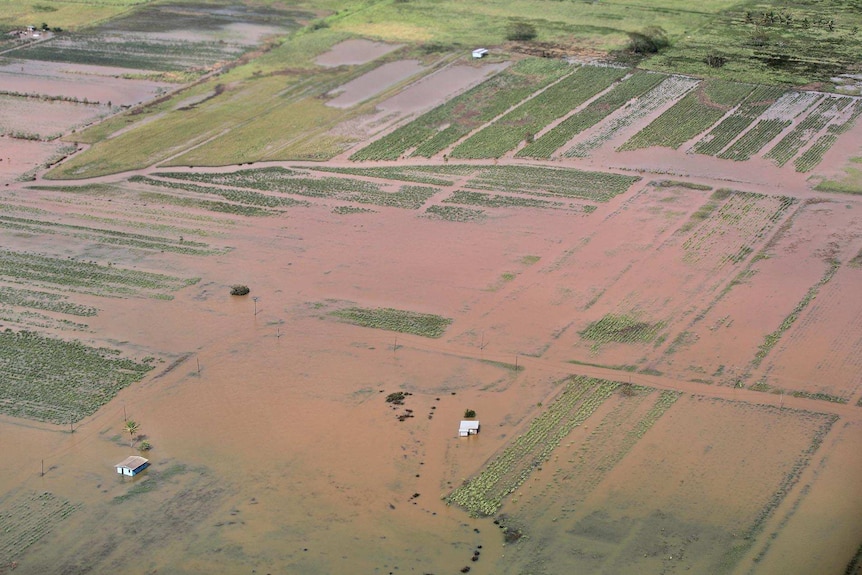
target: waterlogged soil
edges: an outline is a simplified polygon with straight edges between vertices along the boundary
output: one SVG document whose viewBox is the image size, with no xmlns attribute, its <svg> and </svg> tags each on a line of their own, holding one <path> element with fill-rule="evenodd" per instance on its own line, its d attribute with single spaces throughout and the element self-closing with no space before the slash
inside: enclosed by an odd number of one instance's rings
<svg viewBox="0 0 862 575">
<path fill-rule="evenodd" d="M 389 87 L 416 74 L 421 72 L 425 69 L 418 60 L 403 60 L 385 64 L 335 89 L 328 95 L 335 96 L 327 102 L 328 107 L 345 108 L 351 107 L 380 93 Z"/>
<path fill-rule="evenodd" d="M 96 245 L 85 239 L 0 230 L 4 248 L 79 257 L 202 280 L 167 299 L 74 297 L 97 308 L 90 341 L 157 358 L 157 368 L 91 417 L 66 428 L 0 417 L 0 459 L 10 463 L 0 478 L 0 504 L 46 490 L 73 503 L 77 509 L 14 557 L 0 557 L 0 571 L 14 567 L 17 573 L 104 572 L 425 573 L 600 572 L 679 572 L 776 573 L 796 571 L 802 547 L 808 572 L 841 572 L 856 551 L 862 515 L 858 513 L 860 393 L 852 366 L 858 345 L 841 347 L 808 378 L 832 382 L 850 401 L 842 404 L 693 382 L 679 371 L 707 357 L 715 366 L 741 364 L 764 332 L 790 312 L 823 270 L 823 251 L 834 241 L 841 259 L 862 249 L 855 231 L 836 238 L 817 204 L 775 240 L 775 261 L 759 260 L 750 292 L 751 329 L 736 335 L 718 329 L 710 333 L 719 343 L 684 359 L 669 347 L 688 320 L 710 310 L 718 292 L 736 277 L 738 266 L 696 267 L 686 262 L 678 230 L 710 198 L 707 191 L 649 185 L 656 172 L 589 214 L 517 208 L 495 208 L 480 222 L 449 222 L 414 211 L 374 206 L 373 212 L 334 214 L 345 203 L 322 198 L 265 219 L 212 214 L 111 191 L 72 194 L 40 192 L 14 181 L 15 169 L 39 154 L 42 144 L 2 139 L 0 201 L 48 211 L 64 222 L 190 237 L 233 249 L 215 255 L 195 256 Z M 569 435 L 502 507 L 503 524 L 528 536 L 508 544 L 494 518 L 472 518 L 441 499 L 519 435 L 559 392 L 561 379 L 574 372 L 683 393 L 680 398 L 612 464 L 577 457 L 626 442 L 602 438 L 614 415 L 627 413 L 623 395 L 616 395 Z M 554 161 L 556 166 L 625 168 L 626 173 L 645 171 L 653 164 L 691 182 L 795 197 L 803 201 L 814 196 L 803 176 L 756 159 L 746 164 L 648 149 L 619 155 L 603 147 L 587 159 Z M 328 313 L 351 305 L 395 308 L 453 318 L 452 326 L 438 340 L 348 325 Z M 667 339 L 657 343 L 592 345 L 578 334 L 593 320 L 621 310 L 668 322 Z M 831 334 L 843 308 L 834 301 L 861 291 L 859 268 L 841 267 L 808 325 Z M 138 421 L 152 466 L 135 479 L 119 477 L 112 466 L 136 451 L 123 427 L 126 417 Z M 364 64 L 395 47 L 352 40 L 322 58 L 321 65 Z M 791 329 L 765 365 L 780 378 L 785 356 L 807 341 Z M 439 94 L 450 94 L 482 78 L 488 68 L 457 67 Z M 591 488 L 573 503 L 566 488 L 568 464 L 586 471 Z M 456 428 L 466 409 L 476 410 L 481 434 L 458 439 Z M 415 85 L 411 97 L 388 108 L 409 114 L 433 101 Z M 843 321 L 840 337 L 859 342 L 859 322 Z M 252 288 L 248 297 L 230 297 L 228 287 L 239 282 Z M 767 246 L 780 221 L 751 243 Z M 823 421 L 839 417 L 816 450 Z M 402 406 L 385 402 L 388 393 L 407 392 Z M 858 214 L 862 203 L 848 197 L 846 214 Z M 629 413 L 645 418 L 650 403 L 642 403 Z M 428 203 L 439 203 L 451 190 L 442 190 Z M 99 179 L 124 187 L 121 176 Z M 793 255 L 806 274 L 794 275 Z M 816 380 L 797 384 L 816 392 Z M 807 247 L 791 250 L 794 236 Z M 743 535 L 757 524 L 753 542 Z M 826 520 L 817 510 L 835 510 Z"/>
<path fill-rule="evenodd" d="M 349 65 L 359 65 L 367 63 L 393 51 L 401 46 L 361 39 L 345 40 L 334 46 L 327 52 L 317 57 L 314 62 L 325 67 L 335 67 Z"/>
</svg>

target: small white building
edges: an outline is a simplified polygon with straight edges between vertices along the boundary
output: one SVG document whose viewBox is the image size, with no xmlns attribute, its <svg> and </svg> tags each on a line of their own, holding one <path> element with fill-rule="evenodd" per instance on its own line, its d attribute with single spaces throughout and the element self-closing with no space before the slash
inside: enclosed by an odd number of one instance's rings
<svg viewBox="0 0 862 575">
<path fill-rule="evenodd" d="M 460 422 L 459 433 L 459 437 L 466 437 L 470 435 L 474 435 L 478 434 L 480 426 L 479 421 L 463 420 Z"/>
<path fill-rule="evenodd" d="M 477 48 L 472 51 L 472 57 L 477 59 L 481 59 L 482 58 L 489 53 L 488 49 L 482 48 Z"/>
<path fill-rule="evenodd" d="M 146 458 L 139 456 L 130 456 L 115 466 L 118 474 L 129 476 L 134 476 L 148 467 L 149 463 Z"/>
</svg>

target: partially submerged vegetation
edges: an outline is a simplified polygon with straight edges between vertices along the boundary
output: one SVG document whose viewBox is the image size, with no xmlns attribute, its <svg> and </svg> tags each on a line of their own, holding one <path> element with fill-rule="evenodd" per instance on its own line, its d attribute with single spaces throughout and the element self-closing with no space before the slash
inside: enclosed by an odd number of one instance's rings
<svg viewBox="0 0 862 575">
<path fill-rule="evenodd" d="M 439 338 L 444 334 L 447 327 L 452 323 L 452 319 L 433 314 L 428 314 L 389 308 L 372 308 L 350 307 L 331 312 L 332 315 L 344 321 L 360 326 L 412 334 L 432 338 Z"/>
</svg>

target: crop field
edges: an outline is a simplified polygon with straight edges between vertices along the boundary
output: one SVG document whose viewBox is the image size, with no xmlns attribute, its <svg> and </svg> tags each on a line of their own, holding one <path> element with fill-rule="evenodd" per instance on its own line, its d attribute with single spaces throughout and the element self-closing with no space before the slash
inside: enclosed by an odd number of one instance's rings
<svg viewBox="0 0 862 575">
<path fill-rule="evenodd" d="M 649 125 L 621 146 L 619 150 L 632 150 L 654 146 L 663 146 L 675 149 L 708 129 L 725 115 L 725 113 L 749 96 L 754 89 L 752 85 L 727 82 L 719 80 L 707 80 L 694 91 L 690 92 Z"/>
<path fill-rule="evenodd" d="M 432 314 L 427 314 L 388 308 L 371 308 L 351 307 L 332 312 L 332 315 L 346 322 L 359 326 L 417 335 L 432 338 L 439 338 L 444 334 L 447 327 L 452 323 L 452 319 Z"/>
<path fill-rule="evenodd" d="M 171 292 L 198 282 L 199 278 L 184 279 L 167 275 L 101 264 L 90 261 L 83 261 L 8 250 L 0 250 L 0 277 L 5 282 L 79 293 L 106 296 L 133 296 L 172 299 Z"/>
<path fill-rule="evenodd" d="M 580 133 L 594 126 L 633 99 L 637 98 L 651 90 L 667 78 L 664 75 L 635 71 L 603 94 L 589 102 L 585 107 L 566 118 L 556 126 L 519 151 L 517 157 L 549 158 L 558 150 Z"/>
<path fill-rule="evenodd" d="M 862 133 L 857 14 L 835 0 L 795 0 L 775 8 L 749 2 L 660 0 L 542 3 L 526 0 L 418 0 L 348 4 L 327 0 L 293 2 L 75 2 L 88 25 L 57 0 L 22 0 L 0 17 L 12 27 L 24 18 L 56 30 L 17 31 L 0 42 L 0 212 L 0 459 L 11 463 L 0 478 L 0 573 L 107 572 L 141 558 L 146 572 L 371 573 L 708 573 L 717 575 L 856 572 L 859 560 L 862 393 L 862 227 L 858 141 Z M 111 464 L 140 451 L 152 465 L 135 478 L 118 476 Z M 459 438 L 457 422 L 481 421 L 480 434 Z M 639 43 L 654 43 L 658 54 L 635 53 Z M 476 60 L 469 51 L 481 45 L 490 53 Z"/>
<path fill-rule="evenodd" d="M 39 335 L 33 332 L 14 332 L 8 329 L 0 333 L 0 362 L 3 368 L 4 377 L 0 386 L 0 410 L 4 414 L 60 424 L 76 421 L 90 415 L 116 395 L 119 390 L 141 379 L 153 368 L 152 358 L 137 361 L 119 356 L 119 350 L 90 347 L 78 342 L 71 342 Z"/>
<path fill-rule="evenodd" d="M 527 59 L 519 62 L 472 89 L 404 126 L 400 127 L 350 156 L 353 161 L 376 160 L 394 160 L 409 152 L 411 156 L 430 158 L 456 142 L 472 130 L 493 119 L 519 103 L 536 91 L 565 75 L 573 72 L 573 67 L 565 63 L 536 59 Z"/>
<path fill-rule="evenodd" d="M 3 562 L 0 567 L 5 570 L 11 559 L 20 557 L 25 550 L 56 528 L 62 521 L 75 512 L 78 506 L 48 491 L 17 494 L 17 495 L 0 499 L 3 511 L 0 511 L 0 521 L 4 527 L 0 534 L 0 556 Z"/>
<path fill-rule="evenodd" d="M 519 106 L 455 147 L 449 156 L 453 158 L 498 158 L 524 141 L 530 142 L 536 134 L 556 119 L 561 117 L 608 87 L 627 73 L 625 68 L 583 66 Z"/>
<path fill-rule="evenodd" d="M 550 572 L 603 572 L 631 573 L 685 570 L 728 574 L 741 565 L 741 558 L 756 544 L 756 538 L 776 516 L 793 516 L 785 501 L 796 499 L 800 484 L 810 485 L 803 472 L 816 460 L 823 439 L 833 426 L 836 418 L 822 414 L 706 399 L 698 396 L 679 397 L 663 394 L 656 402 L 655 393 L 636 388 L 627 396 L 612 399 L 617 405 L 590 418 L 590 432 L 577 435 L 560 445 L 532 480 L 511 495 L 506 515 L 507 523 L 524 526 L 524 540 L 506 550 L 513 573 L 534 570 Z M 786 429 L 784 448 L 793 454 L 786 457 L 767 452 L 754 436 Z M 568 533 L 565 552 L 549 554 L 540 542 L 559 529 Z M 700 470 L 694 473 L 682 463 L 688 455 L 705 450 L 711 455 Z M 732 502 L 712 496 L 725 481 L 734 485 Z M 668 440 L 683 428 L 693 433 L 684 445 Z M 738 427 L 729 430 L 724 424 L 731 416 Z M 737 463 L 754 457 L 758 462 L 740 467 Z M 643 478 L 636 487 L 630 485 L 632 475 Z M 652 404 L 649 414 L 644 414 L 645 406 Z M 622 434 L 611 431 L 622 425 Z"/>
<path fill-rule="evenodd" d="M 419 209 L 438 189 L 424 186 L 404 185 L 399 187 L 393 192 L 384 191 L 380 186 L 369 182 L 337 177 L 309 178 L 302 172 L 281 168 L 264 168 L 260 169 L 242 170 L 225 174 L 211 173 L 170 172 L 156 173 L 159 177 L 226 186 L 255 189 L 314 198 L 324 198 L 405 209 Z"/>
</svg>

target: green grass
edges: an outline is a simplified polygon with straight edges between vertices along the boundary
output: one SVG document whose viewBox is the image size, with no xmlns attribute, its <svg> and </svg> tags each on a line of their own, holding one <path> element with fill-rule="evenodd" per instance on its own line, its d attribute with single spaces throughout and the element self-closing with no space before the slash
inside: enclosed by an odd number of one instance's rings
<svg viewBox="0 0 862 575">
<path fill-rule="evenodd" d="M 140 362 L 120 357 L 118 350 L 91 347 L 78 342 L 70 342 L 25 331 L 15 332 L 8 330 L 0 332 L 0 370 L 4 374 L 0 381 L 0 412 L 11 416 L 63 424 L 79 420 L 92 414 L 109 401 L 122 389 L 142 379 L 153 367 L 150 361 Z"/>
<path fill-rule="evenodd" d="M 351 324 L 396 332 L 407 333 L 430 338 L 438 338 L 442 336 L 448 326 L 452 323 L 452 319 L 432 314 L 426 314 L 389 308 L 371 308 L 351 307 L 331 312 L 331 314 Z"/>
</svg>

